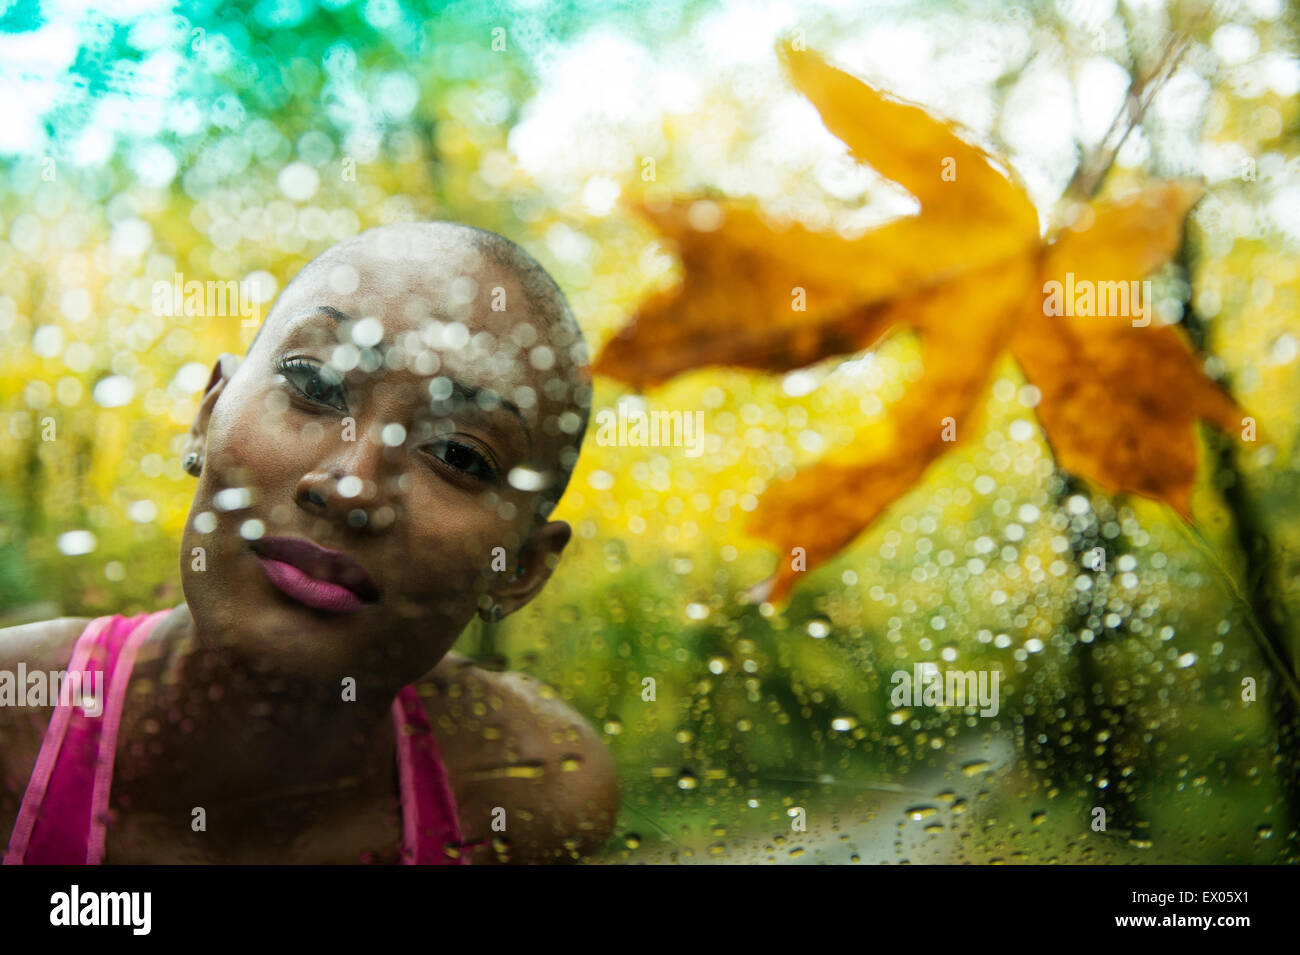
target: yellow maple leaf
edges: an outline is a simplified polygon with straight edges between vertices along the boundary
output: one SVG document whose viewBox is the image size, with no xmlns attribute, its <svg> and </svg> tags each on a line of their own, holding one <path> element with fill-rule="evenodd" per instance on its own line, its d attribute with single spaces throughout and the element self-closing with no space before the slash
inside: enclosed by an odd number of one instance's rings
<svg viewBox="0 0 1300 955">
<path fill-rule="evenodd" d="M 1134 492 L 1167 501 L 1187 520 L 1196 464 L 1195 421 L 1202 417 L 1230 430 L 1240 422 L 1239 408 L 1204 372 L 1176 329 L 1150 323 L 1150 296 L 1135 282 L 1167 262 L 1181 243 L 1182 225 L 1200 190 L 1189 183 L 1162 183 L 1119 201 L 1080 205 L 1070 227 L 1044 239 L 1030 198 L 991 157 L 920 107 L 897 100 L 805 51 L 779 50 L 795 83 L 857 158 L 904 187 L 921 202 L 919 214 L 851 239 L 801 228 L 776 229 L 751 202 L 721 201 L 708 217 L 694 216 L 692 199 L 639 208 L 677 246 L 684 272 L 678 287 L 652 295 L 600 354 L 593 370 L 643 388 L 704 364 L 782 371 L 871 347 L 894 328 L 911 327 L 921 335 L 924 373 L 864 439 L 767 490 L 751 517 L 750 530 L 775 544 L 784 557 L 766 591 L 771 600 L 784 599 L 801 569 L 786 556 L 801 547 L 807 569 L 833 556 L 921 478 L 929 464 L 966 434 L 992 368 L 1007 347 L 1042 394 L 1037 411 L 1060 466 L 1113 490 Z M 795 290 L 803 290 L 806 312 L 791 307 Z M 701 218 L 720 220 L 695 229 Z"/>
</svg>

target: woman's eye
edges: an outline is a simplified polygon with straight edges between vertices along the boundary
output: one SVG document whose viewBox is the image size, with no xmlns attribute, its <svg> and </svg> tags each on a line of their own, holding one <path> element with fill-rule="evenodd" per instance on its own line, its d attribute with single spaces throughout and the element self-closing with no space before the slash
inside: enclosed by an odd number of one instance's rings
<svg viewBox="0 0 1300 955">
<path fill-rule="evenodd" d="M 319 365 L 300 359 L 293 359 L 281 363 L 278 369 L 302 395 L 312 401 L 342 410 L 346 410 L 346 396 L 336 380 L 329 380 L 333 377 Z"/>
<path fill-rule="evenodd" d="M 435 442 L 431 447 L 432 453 L 451 467 L 489 483 L 496 483 L 497 473 L 485 455 L 480 453 L 468 444 L 447 439 Z"/>
</svg>

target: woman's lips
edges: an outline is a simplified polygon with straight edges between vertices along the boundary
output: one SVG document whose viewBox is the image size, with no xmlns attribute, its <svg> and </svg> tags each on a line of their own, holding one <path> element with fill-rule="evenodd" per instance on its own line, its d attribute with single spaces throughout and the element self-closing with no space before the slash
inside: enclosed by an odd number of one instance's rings
<svg viewBox="0 0 1300 955">
<path fill-rule="evenodd" d="M 357 612 L 365 605 L 356 594 L 342 586 L 312 577 L 290 564 L 258 555 L 263 569 L 270 581 L 285 594 L 303 604 L 321 610 L 339 613 Z"/>
<path fill-rule="evenodd" d="M 359 564 L 343 553 L 326 549 L 301 538 L 263 538 L 253 543 L 252 548 L 270 582 L 290 598 L 315 609 L 337 613 L 356 612 L 379 599 L 379 592 L 373 581 Z"/>
</svg>

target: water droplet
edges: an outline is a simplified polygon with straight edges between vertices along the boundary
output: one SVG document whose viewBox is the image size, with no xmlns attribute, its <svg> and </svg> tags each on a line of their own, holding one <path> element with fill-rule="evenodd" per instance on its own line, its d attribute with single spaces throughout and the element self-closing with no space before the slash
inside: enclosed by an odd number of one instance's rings
<svg viewBox="0 0 1300 955">
<path fill-rule="evenodd" d="M 527 467 L 515 467 L 508 473 L 508 481 L 511 486 L 518 490 L 526 492 L 532 492 L 540 490 L 546 485 L 546 479 L 543 473 Z"/>
<path fill-rule="evenodd" d="M 121 407 L 130 403 L 134 394 L 134 385 L 129 378 L 117 375 L 104 378 L 96 384 L 93 390 L 93 398 L 96 403 L 105 408 Z"/>
<path fill-rule="evenodd" d="M 968 777 L 972 777 L 991 770 L 991 764 L 987 761 L 979 760 L 963 764 L 961 768 L 962 772 Z"/>
<path fill-rule="evenodd" d="M 64 533 L 59 536 L 57 542 L 58 551 L 66 555 L 73 556 L 86 554 L 94 551 L 97 546 L 97 538 L 93 533 L 87 530 L 77 530 Z"/>
<path fill-rule="evenodd" d="M 698 787 L 698 779 L 695 774 L 688 769 L 683 769 L 678 776 L 677 781 L 678 788 L 684 790 L 692 790 Z"/>
<path fill-rule="evenodd" d="M 1270 359 L 1273 364 L 1281 365 L 1291 363 L 1300 353 L 1300 348 L 1295 337 L 1289 333 L 1284 333 L 1274 342 L 1270 352 Z"/>
<path fill-rule="evenodd" d="M 248 488 L 241 487 L 221 489 L 213 497 L 213 504 L 218 510 L 231 511 L 248 508 L 251 504 L 251 494 Z"/>
<path fill-rule="evenodd" d="M 938 813 L 937 807 L 927 805 L 911 807 L 905 810 L 904 815 L 909 819 L 913 821 L 920 821 Z"/>
<path fill-rule="evenodd" d="M 384 330 L 382 325 L 378 319 L 373 317 L 364 317 L 352 327 L 351 336 L 353 342 L 360 347 L 367 348 L 375 346 L 382 339 Z"/>
</svg>

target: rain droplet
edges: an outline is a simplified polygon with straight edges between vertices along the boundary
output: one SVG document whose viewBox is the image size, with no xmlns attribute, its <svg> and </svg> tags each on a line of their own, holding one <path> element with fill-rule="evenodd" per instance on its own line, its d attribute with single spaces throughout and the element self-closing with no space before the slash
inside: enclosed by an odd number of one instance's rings
<svg viewBox="0 0 1300 955">
<path fill-rule="evenodd" d="M 357 345 L 364 348 L 374 347 L 383 337 L 383 327 L 379 320 L 373 317 L 364 317 L 354 325 L 351 332 L 352 341 Z"/>
<path fill-rule="evenodd" d="M 525 467 L 515 467 L 508 473 L 508 481 L 511 486 L 520 491 L 529 492 L 537 491 L 543 488 L 546 483 L 545 475 L 541 472 Z"/>
<path fill-rule="evenodd" d="M 395 423 L 389 423 L 382 428 L 381 435 L 381 440 L 388 447 L 398 447 L 405 441 L 406 435 L 406 430 L 401 424 Z"/>
<path fill-rule="evenodd" d="M 213 504 L 218 510 L 227 511 L 239 510 L 249 507 L 251 503 L 251 493 L 247 488 L 238 487 L 234 488 L 227 488 L 217 492 L 213 497 Z"/>
<path fill-rule="evenodd" d="M 124 376 L 117 375 L 104 378 L 96 384 L 93 390 L 93 397 L 96 403 L 105 408 L 120 407 L 129 404 L 134 394 L 134 386 L 130 379 Z"/>
<path fill-rule="evenodd" d="M 86 554 L 95 550 L 97 546 L 97 539 L 93 533 L 87 530 L 77 530 L 64 533 L 59 536 L 57 543 L 58 548 L 61 553 L 72 556 Z"/>
</svg>

